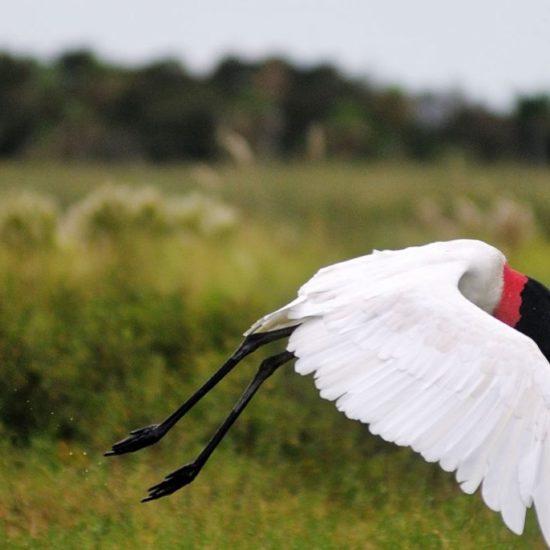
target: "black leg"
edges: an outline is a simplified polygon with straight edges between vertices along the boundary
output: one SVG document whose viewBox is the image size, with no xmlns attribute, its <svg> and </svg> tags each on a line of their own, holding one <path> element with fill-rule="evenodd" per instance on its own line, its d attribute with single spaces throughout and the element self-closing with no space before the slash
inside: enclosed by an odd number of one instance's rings
<svg viewBox="0 0 550 550">
<path fill-rule="evenodd" d="M 113 445 L 111 450 L 104 454 L 108 456 L 133 452 L 156 443 L 202 398 L 216 385 L 245 357 L 263 345 L 288 336 L 295 330 L 296 326 L 292 326 L 268 332 L 251 334 L 246 337 L 238 348 L 218 371 L 186 401 L 175 411 L 159 424 L 155 424 L 131 431 L 129 436 Z"/>
<path fill-rule="evenodd" d="M 262 384 L 276 369 L 294 358 L 294 354 L 288 351 L 265 359 L 261 364 L 256 374 L 230 413 L 203 450 L 194 461 L 169 474 L 162 482 L 150 488 L 148 496 L 144 498 L 142 502 L 151 501 L 169 495 L 193 481 L 205 464 L 212 453 Z"/>
</svg>

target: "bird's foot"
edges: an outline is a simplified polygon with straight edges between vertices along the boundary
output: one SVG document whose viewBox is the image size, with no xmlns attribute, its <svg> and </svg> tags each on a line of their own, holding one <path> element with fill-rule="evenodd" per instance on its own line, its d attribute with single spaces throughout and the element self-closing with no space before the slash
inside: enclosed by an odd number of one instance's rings
<svg viewBox="0 0 550 550">
<path fill-rule="evenodd" d="M 161 426 L 158 424 L 154 424 L 142 428 L 131 431 L 129 436 L 114 444 L 111 450 L 106 452 L 104 456 L 123 454 L 136 451 L 143 448 L 154 444 L 160 440 L 164 432 L 158 428 Z"/>
<path fill-rule="evenodd" d="M 191 463 L 182 467 L 167 475 L 163 481 L 158 484 L 153 486 L 148 489 L 148 496 L 144 497 L 140 502 L 148 502 L 171 494 L 192 482 L 200 471 L 201 467 L 195 463 Z"/>
</svg>

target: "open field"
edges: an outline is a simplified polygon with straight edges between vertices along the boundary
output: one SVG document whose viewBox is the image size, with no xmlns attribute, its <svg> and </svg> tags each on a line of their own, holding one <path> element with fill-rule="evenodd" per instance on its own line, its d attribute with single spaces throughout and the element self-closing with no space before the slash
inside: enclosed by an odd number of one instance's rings
<svg viewBox="0 0 550 550">
<path fill-rule="evenodd" d="M 398 247 L 439 239 L 479 236 L 505 249 L 513 265 L 544 282 L 550 283 L 550 172 L 512 165 L 485 168 L 450 162 L 431 166 L 380 164 L 297 164 L 242 167 L 0 164 L 0 373 L 3 383 L 0 404 L 0 536 L 12 548 L 424 548 L 543 548 L 533 512 L 521 539 L 507 530 L 497 514 L 484 507 L 479 496 L 464 496 L 452 478 L 410 451 L 386 444 L 318 398 L 311 379 L 297 376 L 290 367 L 278 372 L 261 390 L 194 484 L 169 498 L 144 505 L 138 503 L 146 488 L 194 456 L 232 405 L 253 372 L 258 358 L 249 358 L 158 446 L 131 456 L 104 458 L 101 454 L 132 429 L 161 419 L 212 372 L 239 342 L 240 334 L 259 316 L 293 298 L 297 288 L 320 266 L 377 248 Z M 124 185 L 129 196 L 150 185 L 158 194 L 140 194 L 140 217 L 118 205 L 92 218 L 90 196 L 103 184 Z M 237 216 L 217 229 L 180 200 L 200 192 L 202 210 L 224 205 Z M 41 222 L 12 197 L 22 188 L 44 209 Z M 179 212 L 167 207 L 181 203 Z"/>
</svg>

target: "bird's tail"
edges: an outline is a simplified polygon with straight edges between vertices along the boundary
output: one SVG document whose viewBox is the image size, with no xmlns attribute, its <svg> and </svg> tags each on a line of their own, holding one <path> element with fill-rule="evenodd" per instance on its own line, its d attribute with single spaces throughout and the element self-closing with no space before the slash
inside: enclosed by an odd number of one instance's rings
<svg viewBox="0 0 550 550">
<path fill-rule="evenodd" d="M 300 304 L 304 301 L 304 297 L 301 296 L 279 309 L 266 315 L 255 322 L 243 335 L 247 336 L 251 334 L 271 331 L 298 325 L 300 324 L 300 320 L 292 316 L 291 310 L 296 306 Z"/>
</svg>

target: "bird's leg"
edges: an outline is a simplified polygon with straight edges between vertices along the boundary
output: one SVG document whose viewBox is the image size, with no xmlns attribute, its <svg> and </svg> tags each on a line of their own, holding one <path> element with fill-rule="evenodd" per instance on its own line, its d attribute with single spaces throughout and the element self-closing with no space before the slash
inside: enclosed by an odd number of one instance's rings
<svg viewBox="0 0 550 550">
<path fill-rule="evenodd" d="M 108 456 L 133 452 L 156 443 L 202 398 L 215 386 L 245 357 L 263 345 L 288 336 L 295 330 L 296 326 L 292 326 L 268 332 L 254 333 L 247 336 L 231 356 L 213 376 L 209 379 L 189 398 L 176 410 L 160 423 L 151 425 L 131 431 L 129 436 L 113 445 L 111 450 L 104 454 Z"/>
<path fill-rule="evenodd" d="M 142 499 L 142 503 L 166 496 L 191 483 L 200 472 L 210 456 L 215 449 L 265 380 L 270 376 L 281 366 L 295 357 L 292 352 L 286 351 L 263 360 L 256 374 L 230 413 L 215 433 L 212 438 L 194 461 L 167 475 L 163 481 L 148 489 L 149 495 Z"/>
</svg>

